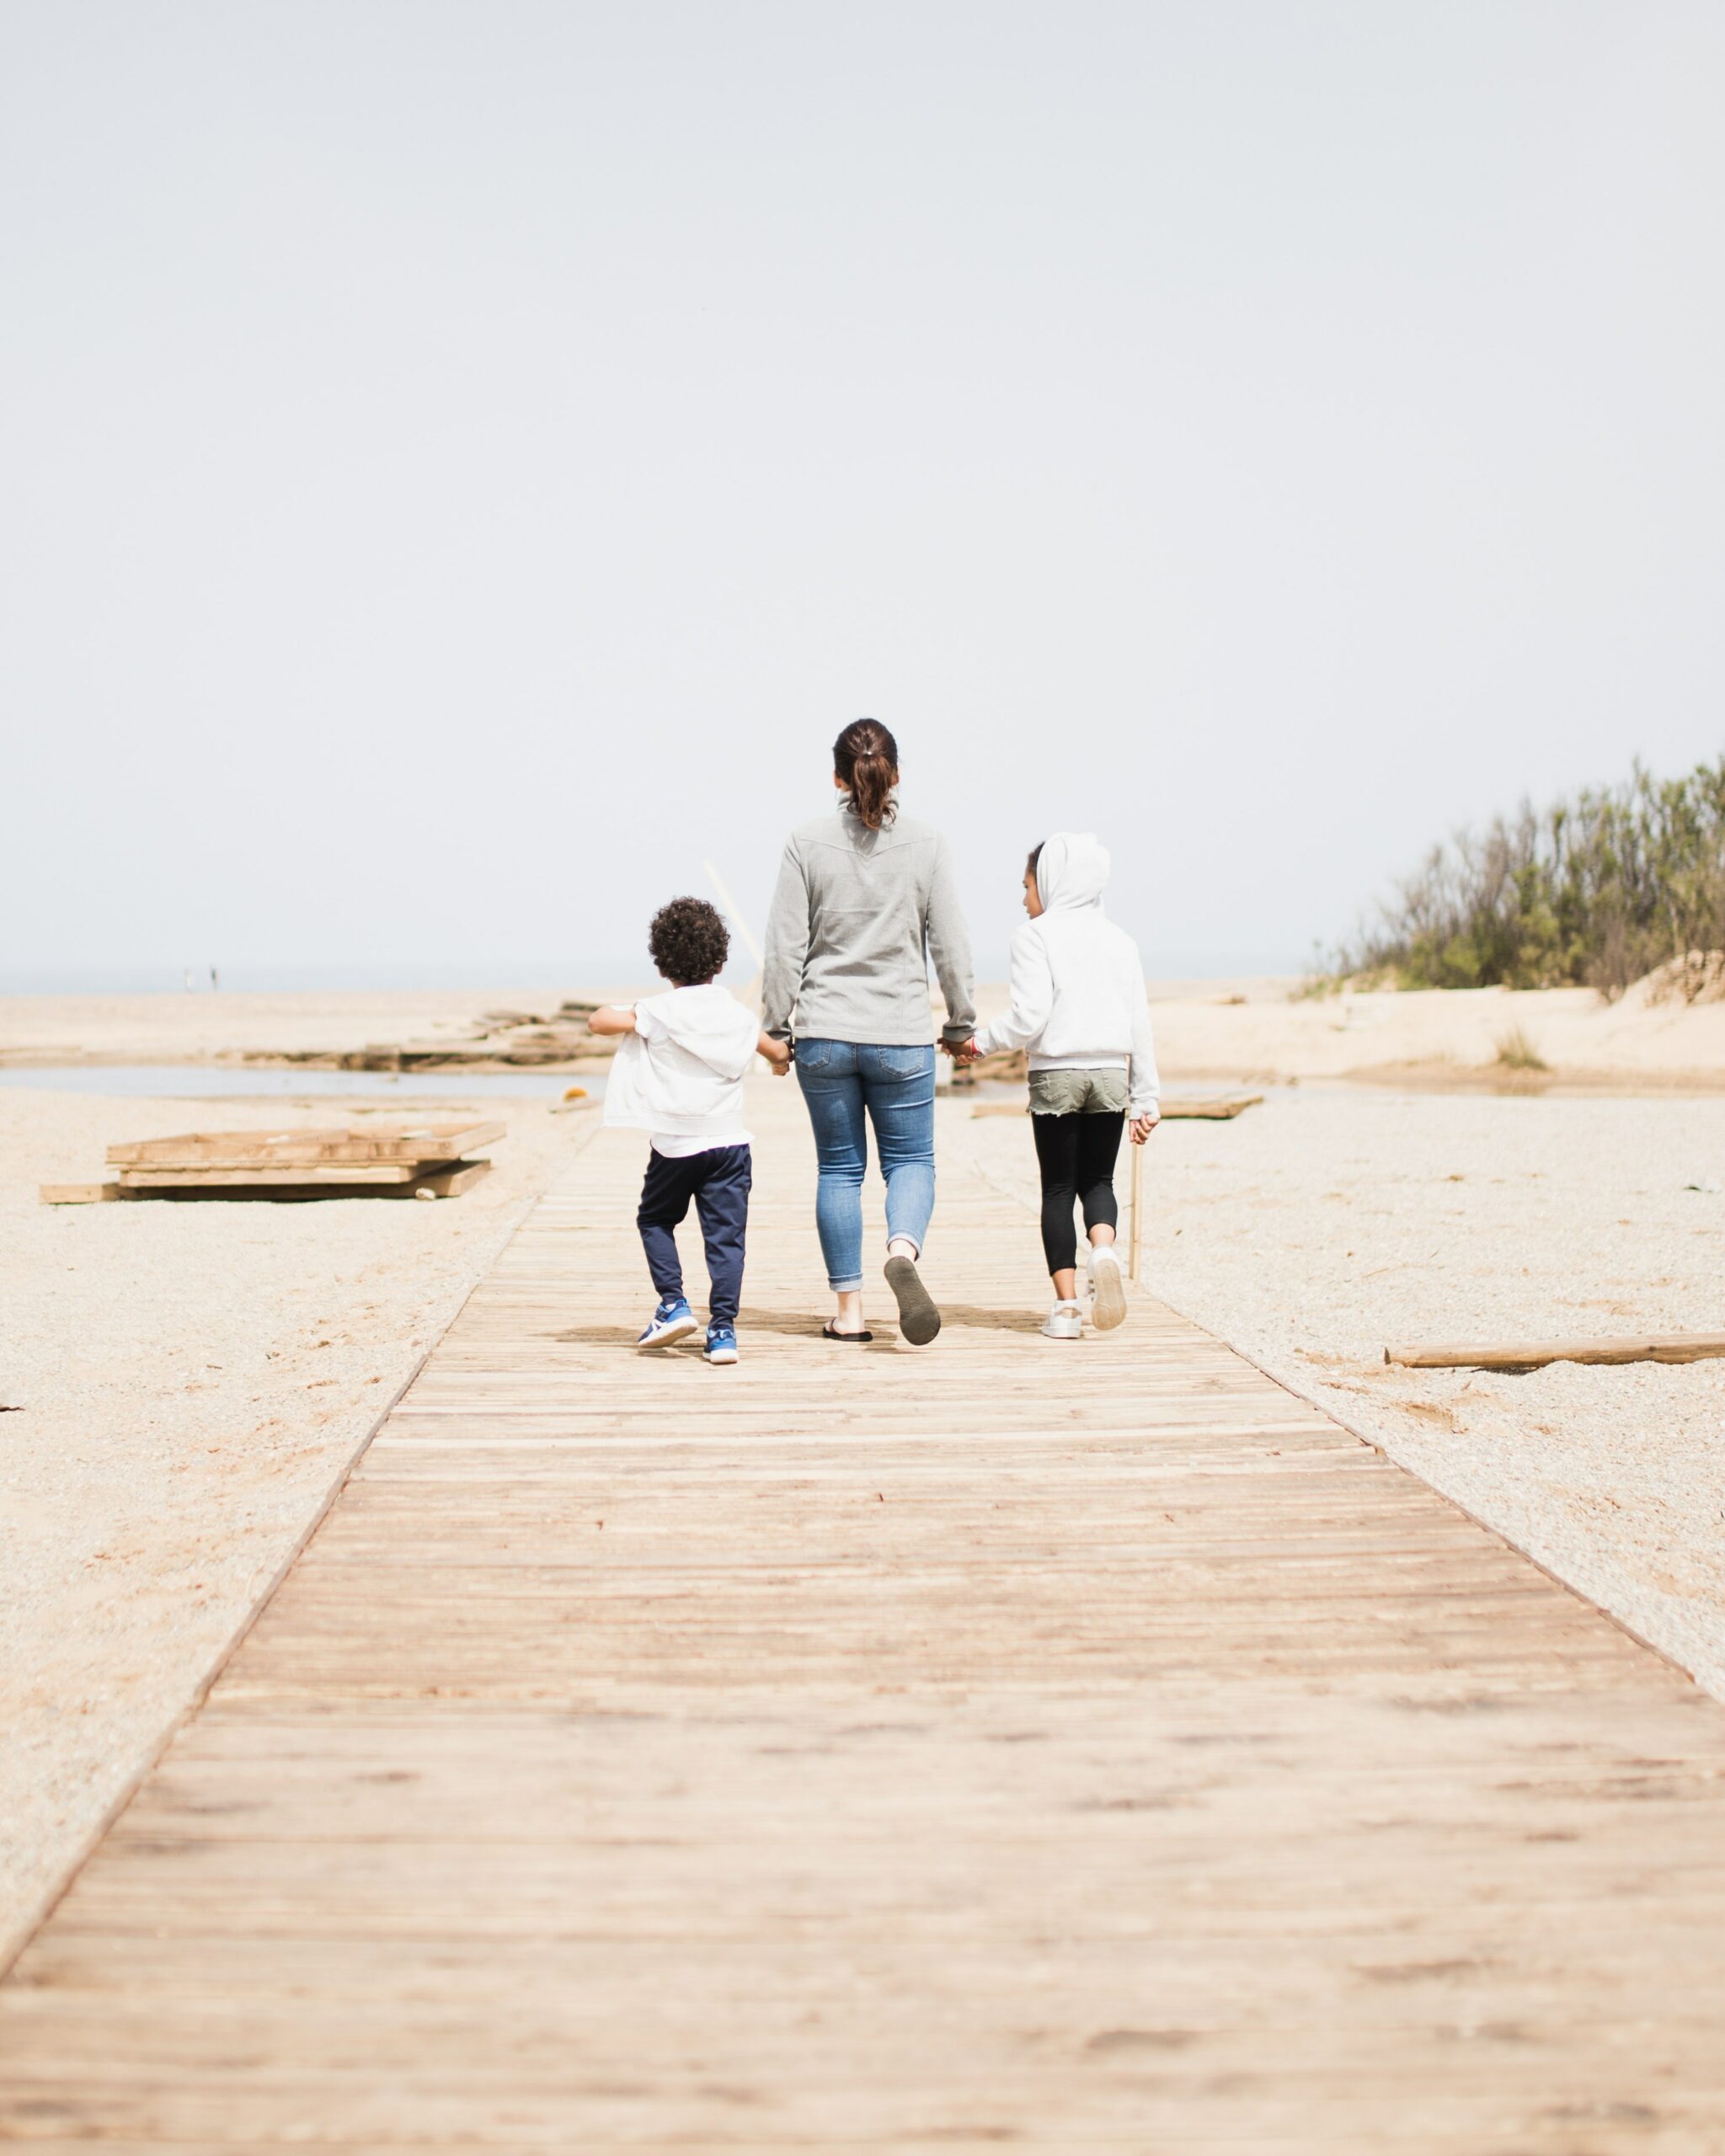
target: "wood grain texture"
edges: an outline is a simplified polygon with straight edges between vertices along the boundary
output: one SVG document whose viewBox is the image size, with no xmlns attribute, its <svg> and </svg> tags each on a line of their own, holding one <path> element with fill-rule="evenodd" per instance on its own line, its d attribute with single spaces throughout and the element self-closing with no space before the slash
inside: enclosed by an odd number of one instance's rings
<svg viewBox="0 0 1725 2156">
<path fill-rule="evenodd" d="M 1262 1103 L 1263 1095 L 1203 1097 L 1182 1097 L 1163 1098 L 1159 1105 L 1162 1120 L 1202 1119 L 1206 1120 L 1233 1119 L 1252 1106 Z M 977 1103 L 971 1110 L 973 1119 L 1023 1115 L 1029 1113 L 1028 1102 L 991 1101 Z"/>
<path fill-rule="evenodd" d="M 1562 1361 L 1614 1366 L 1643 1360 L 1674 1364 L 1725 1357 L 1725 1334 L 1697 1332 L 1661 1336 L 1606 1337 L 1542 1342 L 1388 1346 L 1384 1349 L 1384 1362 L 1413 1368 L 1473 1368 L 1522 1371 Z"/>
<path fill-rule="evenodd" d="M 424 1167 L 415 1179 L 413 1194 L 441 1198 L 457 1196 L 490 1173 L 493 1164 L 488 1158 L 476 1161 L 457 1161 L 441 1167 L 434 1166 Z"/>
<path fill-rule="evenodd" d="M 384 1161 L 341 1161 L 331 1163 L 226 1165 L 210 1163 L 171 1166 L 125 1167 L 119 1171 L 121 1186 L 131 1190 L 283 1187 L 398 1185 L 415 1181 L 425 1163 Z M 441 1161 L 432 1165 L 444 1168 L 452 1164 Z"/>
<path fill-rule="evenodd" d="M 948 1322 L 928 1351 L 899 1347 L 878 1298 L 872 1348 L 823 1344 L 807 1138 L 793 1088 L 762 1086 L 740 1365 L 630 1350 L 650 1302 L 632 1227 L 640 1141 L 601 1134 L 531 1217 L 435 1353 L 227 1670 L 0 1990 L 0 2141 L 23 2150 L 430 2150 L 1186 2151 L 1219 2156 L 1695 2153 L 1725 2144 L 1725 1715 L 1683 1678 L 1497 1539 L 1204 1334 L 1141 1296 L 1116 1334 L 1046 1342 L 1035 1225 L 969 1167 L 962 1104 L 942 1107 L 941 1198 L 926 1269 Z"/>
<path fill-rule="evenodd" d="M 366 1167 L 298 1168 L 255 1170 L 122 1170 L 116 1185 L 103 1187 L 121 1198 L 163 1201 L 220 1200 L 295 1201 L 348 1198 L 442 1198 L 458 1196 L 491 1171 L 489 1159 L 412 1165 L 382 1164 Z"/>
<path fill-rule="evenodd" d="M 449 1161 L 505 1135 L 505 1125 L 496 1122 L 469 1119 L 371 1124 L 360 1129 L 335 1128 L 278 1131 L 193 1133 L 109 1145 L 105 1157 L 110 1165 L 136 1168 L 205 1168 Z"/>
</svg>

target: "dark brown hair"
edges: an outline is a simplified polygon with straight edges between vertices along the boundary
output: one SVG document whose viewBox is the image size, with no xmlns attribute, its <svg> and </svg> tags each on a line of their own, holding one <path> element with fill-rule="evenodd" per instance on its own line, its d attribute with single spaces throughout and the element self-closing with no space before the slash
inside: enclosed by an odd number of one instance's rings
<svg viewBox="0 0 1725 2156">
<path fill-rule="evenodd" d="M 851 793 L 856 812 L 866 828 L 876 831 L 892 820 L 895 812 L 889 792 L 898 779 L 898 750 L 893 734 L 880 723 L 865 717 L 845 728 L 833 746 L 835 774 Z"/>
<path fill-rule="evenodd" d="M 1030 851 L 1027 861 L 1027 872 L 1033 876 L 1036 873 L 1040 857 L 1046 841 L 1039 842 Z"/>
<path fill-rule="evenodd" d="M 678 986 L 704 985 L 715 978 L 724 967 L 729 951 L 729 934 L 721 915 L 708 901 L 684 895 L 672 899 L 654 915 L 649 933 L 649 953 L 659 972 Z"/>
</svg>

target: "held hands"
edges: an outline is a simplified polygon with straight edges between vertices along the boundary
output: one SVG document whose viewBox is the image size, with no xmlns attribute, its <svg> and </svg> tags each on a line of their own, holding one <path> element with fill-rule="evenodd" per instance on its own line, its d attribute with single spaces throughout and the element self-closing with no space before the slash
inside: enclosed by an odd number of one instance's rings
<svg viewBox="0 0 1725 2156">
<path fill-rule="evenodd" d="M 955 1065 L 965 1065 L 977 1059 L 980 1053 L 975 1038 L 972 1037 L 957 1043 L 944 1039 L 941 1044 L 943 1050 L 949 1055 Z"/>
<path fill-rule="evenodd" d="M 775 1077 L 784 1077 L 789 1074 L 793 1059 L 791 1051 L 788 1044 L 762 1033 L 757 1045 L 758 1051 L 768 1062 Z"/>
<path fill-rule="evenodd" d="M 1160 1118 L 1148 1115 L 1132 1118 L 1129 1125 L 1129 1134 L 1131 1143 L 1140 1145 L 1145 1144 L 1157 1127 Z"/>
</svg>

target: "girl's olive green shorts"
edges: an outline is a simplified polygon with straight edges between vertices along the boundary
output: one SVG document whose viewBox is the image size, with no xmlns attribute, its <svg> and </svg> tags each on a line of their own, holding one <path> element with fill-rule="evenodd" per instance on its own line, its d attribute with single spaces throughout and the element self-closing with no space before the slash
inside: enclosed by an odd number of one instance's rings
<svg viewBox="0 0 1725 2156">
<path fill-rule="evenodd" d="M 1122 1114 L 1128 1109 L 1130 1096 L 1129 1073 L 1122 1069 L 1073 1070 L 1037 1070 L 1029 1075 L 1029 1106 L 1033 1115 Z"/>
</svg>

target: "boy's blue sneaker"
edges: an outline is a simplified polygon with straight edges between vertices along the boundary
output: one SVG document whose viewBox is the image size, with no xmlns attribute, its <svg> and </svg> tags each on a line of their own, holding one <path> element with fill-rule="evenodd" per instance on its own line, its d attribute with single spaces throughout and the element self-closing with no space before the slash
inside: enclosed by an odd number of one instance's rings
<svg viewBox="0 0 1725 2156">
<path fill-rule="evenodd" d="M 709 1325 L 703 1358 L 709 1363 L 718 1364 L 734 1364 L 739 1361 L 739 1351 L 734 1327 L 727 1323 L 719 1322 Z"/>
<path fill-rule="evenodd" d="M 637 1347 L 642 1349 L 660 1347 L 684 1338 L 697 1329 L 697 1321 L 686 1298 L 668 1296 L 660 1300 L 649 1325 L 638 1339 Z"/>
</svg>

